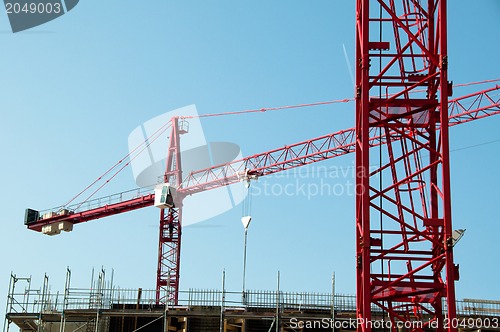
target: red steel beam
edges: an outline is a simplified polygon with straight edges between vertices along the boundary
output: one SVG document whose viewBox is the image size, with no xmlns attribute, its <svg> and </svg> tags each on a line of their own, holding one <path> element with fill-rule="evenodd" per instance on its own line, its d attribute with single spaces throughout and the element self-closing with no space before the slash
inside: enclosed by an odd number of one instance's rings
<svg viewBox="0 0 500 332">
<path fill-rule="evenodd" d="M 104 206 L 72 213 L 70 214 L 55 215 L 49 218 L 41 219 L 36 222 L 27 225 L 28 229 L 40 232 L 42 231 L 42 227 L 51 224 L 64 221 L 76 224 L 102 218 L 113 215 L 135 210 L 154 205 L 154 195 L 153 193 L 116 203 L 104 205 Z"/>
</svg>

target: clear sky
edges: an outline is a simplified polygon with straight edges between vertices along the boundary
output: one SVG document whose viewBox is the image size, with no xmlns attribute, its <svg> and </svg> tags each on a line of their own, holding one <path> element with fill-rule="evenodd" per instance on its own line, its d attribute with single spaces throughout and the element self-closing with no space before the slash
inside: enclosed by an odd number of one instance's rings
<svg viewBox="0 0 500 332">
<path fill-rule="evenodd" d="M 2 198 L 0 220 L 0 311 L 4 312 L 10 270 L 20 276 L 33 276 L 36 285 L 41 285 L 44 272 L 50 276 L 53 289 L 63 290 L 66 266 L 73 270 L 73 284 L 85 287 L 89 284 L 92 267 L 115 269 L 115 284 L 125 287 L 151 289 L 155 287 L 159 212 L 153 207 L 75 226 L 74 232 L 50 237 L 26 230 L 23 224 L 24 208 L 44 209 L 63 204 L 128 152 L 127 139 L 132 130 L 151 118 L 193 103 L 201 114 L 352 98 L 353 88 L 344 51 L 353 68 L 354 44 L 354 2 L 333 0 L 294 1 L 138 1 L 134 2 L 86 0 L 77 5 L 71 12 L 47 24 L 16 34 L 11 33 L 6 14 L 0 11 L 1 74 L 0 131 Z M 352 181 L 353 154 L 321 163 L 302 170 L 262 179 L 253 185 L 255 191 L 292 184 L 311 186 L 327 185 L 345 189 L 332 194 L 317 194 L 310 198 L 299 191 L 290 195 L 262 194 L 253 198 L 248 244 L 247 285 L 249 289 L 275 289 L 276 271 L 281 270 L 281 285 L 284 290 L 330 292 L 331 273 L 336 272 L 338 293 L 355 294 L 354 247 L 354 196 L 346 191 Z M 457 298 L 500 299 L 498 280 L 500 258 L 496 254 L 500 227 L 498 211 L 500 115 L 451 129 L 453 212 L 455 228 L 467 228 L 467 233 L 454 252 L 462 278 L 457 284 Z M 354 125 L 354 105 L 349 103 L 279 112 L 202 119 L 207 140 L 237 143 L 245 156 L 350 127 Z M 238 291 L 241 287 L 243 240 L 242 212 L 240 205 L 221 215 L 183 230 L 181 288 L 219 288 L 222 269 L 226 269 L 227 289 Z M 457 83 L 499 78 L 500 1 L 496 0 L 467 1 L 449 0 L 449 35 L 450 79 Z M 134 180 L 130 169 L 105 191 L 103 195 L 134 188 Z M 473 92 L 481 87 L 455 89 L 455 96 Z"/>
</svg>

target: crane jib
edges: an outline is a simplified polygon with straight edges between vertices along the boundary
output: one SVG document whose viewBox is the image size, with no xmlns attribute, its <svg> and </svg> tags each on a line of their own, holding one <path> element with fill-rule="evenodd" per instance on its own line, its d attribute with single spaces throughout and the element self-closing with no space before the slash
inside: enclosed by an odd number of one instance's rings
<svg viewBox="0 0 500 332">
<path fill-rule="evenodd" d="M 255 176 L 262 176 L 347 154 L 354 152 L 355 129 L 351 128 L 327 135 L 290 145 L 277 149 L 258 154 L 228 163 L 193 172 L 187 176 L 183 183 L 182 189 L 178 190 L 179 194 L 184 196 L 225 186 L 240 181 L 240 177 L 235 175 L 233 165 L 247 165 L 246 174 L 258 174 Z M 30 208 L 26 209 L 24 222 L 28 229 L 55 236 L 63 231 L 71 231 L 73 224 L 81 223 L 154 205 L 155 193 L 149 192 L 132 198 L 106 204 L 104 199 L 102 205 L 75 211 L 70 208 L 62 207 L 44 212 L 38 211 Z M 449 124 L 452 126 L 495 115 L 500 113 L 499 85 L 494 85 L 493 87 L 454 99 L 449 101 Z M 372 135 L 370 146 L 385 144 L 384 138 Z M 294 150 L 293 154 L 284 154 L 285 150 Z M 290 156 L 283 159 L 283 155 Z M 117 196 L 122 196 L 120 192 Z"/>
</svg>

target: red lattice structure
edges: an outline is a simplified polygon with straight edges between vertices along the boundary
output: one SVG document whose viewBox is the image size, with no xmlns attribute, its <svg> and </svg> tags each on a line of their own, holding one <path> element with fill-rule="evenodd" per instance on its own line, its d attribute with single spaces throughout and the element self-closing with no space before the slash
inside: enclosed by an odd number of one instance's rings
<svg viewBox="0 0 500 332">
<path fill-rule="evenodd" d="M 166 172 L 164 180 L 177 185 L 177 207 L 161 210 L 156 293 L 157 302 L 176 304 L 178 299 L 182 224 L 182 197 L 200 192 L 228 185 L 254 177 L 260 177 L 356 152 L 356 129 L 352 128 L 325 135 L 257 154 L 235 161 L 199 170 L 183 175 L 180 160 L 180 138 L 183 130 L 179 128 L 179 118 L 173 118 L 172 122 Z M 78 202 L 76 210 L 71 210 L 71 206 L 67 206 L 51 209 L 49 214 L 42 214 L 26 223 L 27 228 L 41 233 L 44 227 L 51 225 L 56 226 L 66 223 L 73 225 L 147 207 L 154 205 L 155 193 L 147 193 L 128 199 L 121 199 L 117 202 L 108 202 L 106 198 L 97 199 L 105 203 L 95 207 L 87 207 Z M 500 114 L 500 86 L 496 86 L 451 100 L 448 105 L 450 127 L 456 125 L 495 115 Z M 370 128 L 369 145 L 372 149 L 384 145 L 389 137 L 391 144 L 395 144 L 399 137 L 395 135 L 381 135 L 375 127 Z M 184 180 L 179 184 L 181 175 Z M 121 197 L 122 192 L 116 195 Z"/>
<path fill-rule="evenodd" d="M 156 290 L 156 303 L 178 304 L 178 296 L 180 272 L 180 254 L 181 250 L 182 220 L 182 200 L 179 200 L 176 206 L 165 209 L 161 209 L 160 216 L 159 236 L 158 259 Z M 172 120 L 172 128 L 166 163 L 166 168 L 164 176 L 164 183 L 168 183 L 173 184 L 176 188 L 180 188 L 182 180 L 182 171 L 180 147 L 180 135 L 184 133 L 182 129 L 179 125 L 179 118 L 175 116 Z"/>
<path fill-rule="evenodd" d="M 448 97 L 452 94 L 451 84 L 448 80 L 448 66 L 446 24 L 446 0 L 419 1 L 415 0 L 358 0 L 356 6 L 356 243 L 357 269 L 357 318 L 364 323 L 357 328 L 361 331 L 371 331 L 371 313 L 374 305 L 386 311 L 395 331 L 397 322 L 422 321 L 426 324 L 408 330 L 420 330 L 431 327 L 443 330 L 443 309 L 451 322 L 456 317 L 454 281 L 458 279 L 458 268 L 453 261 L 453 249 L 450 186 Z M 372 149 L 370 143 L 375 135 L 386 143 Z"/>
</svg>

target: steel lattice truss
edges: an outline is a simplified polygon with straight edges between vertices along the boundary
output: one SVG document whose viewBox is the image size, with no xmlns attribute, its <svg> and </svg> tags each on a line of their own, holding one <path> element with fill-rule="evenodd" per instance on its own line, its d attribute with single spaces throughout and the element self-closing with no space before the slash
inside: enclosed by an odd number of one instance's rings
<svg viewBox="0 0 500 332">
<path fill-rule="evenodd" d="M 395 332 L 398 321 L 408 322 L 415 321 L 426 322 L 424 326 L 417 326 L 409 330 L 422 330 L 436 324 L 438 330 L 443 330 L 443 303 L 446 303 L 446 316 L 453 321 L 456 316 L 454 283 L 458 278 L 458 268 L 453 261 L 453 253 L 448 129 L 449 125 L 448 101 L 452 88 L 447 76 L 448 66 L 446 24 L 446 0 L 405 0 L 396 2 L 392 0 L 358 0 L 356 27 L 356 161 L 356 200 L 357 318 L 361 320 L 360 331 L 371 331 L 372 305 L 382 308 L 387 314 Z M 379 133 L 379 140 L 385 144 L 374 150 L 371 143 L 374 131 Z M 372 164 L 379 165 L 371 170 Z"/>
<path fill-rule="evenodd" d="M 183 195 L 189 195 L 231 184 L 257 176 L 262 176 L 279 172 L 316 162 L 355 152 L 355 128 L 348 129 L 251 156 L 233 162 L 215 166 L 187 174 L 180 186 L 179 192 Z M 160 219 L 160 233 L 158 255 L 157 286 L 157 301 L 161 303 L 167 302 L 176 303 L 179 283 L 181 230 L 181 208 L 163 210 Z M 451 126 L 482 118 L 500 114 L 500 86 L 495 86 L 488 89 L 449 101 L 449 122 Z M 69 214 L 56 214 L 49 218 L 39 220 L 33 224 L 29 224 L 28 228 L 37 231 L 41 231 L 43 226 L 64 221 L 76 224 L 150 206 L 154 204 L 154 194 L 145 194 L 134 198 L 90 209 L 79 210 Z M 174 118 L 171 136 L 177 139 L 170 142 L 169 151 L 170 169 L 167 173 L 168 180 L 177 183 L 178 165 L 175 161 L 180 137 L 174 133 L 179 132 Z M 370 128 L 369 147 L 381 146 L 387 142 L 387 135 L 381 136 L 377 128 Z M 391 134 L 393 145 L 398 138 L 395 134 Z"/>
<path fill-rule="evenodd" d="M 156 294 L 156 299 L 157 303 L 165 303 L 178 304 L 179 279 L 180 273 L 180 259 L 182 224 L 182 202 L 177 206 L 166 209 L 161 209 L 160 216 L 158 259 Z M 172 120 L 172 129 L 168 153 L 166 160 L 166 168 L 163 181 L 166 183 L 171 183 L 180 188 L 182 178 L 182 167 L 180 149 L 180 135 L 184 133 L 179 126 L 179 119 L 175 116 Z"/>
<path fill-rule="evenodd" d="M 178 304 L 179 277 L 180 269 L 181 222 L 181 209 L 177 208 L 161 209 L 160 220 L 160 232 L 158 254 L 158 269 L 157 274 L 156 297 L 157 303 L 161 303 Z"/>
<path fill-rule="evenodd" d="M 192 172 L 185 177 L 182 183 L 182 191 L 187 195 L 231 184 L 255 176 L 259 177 L 343 155 L 355 152 L 356 147 L 355 127 L 344 130 L 262 153 L 231 162 Z M 449 101 L 449 125 L 451 126 L 494 115 L 500 113 L 500 98 L 498 94 L 500 88 L 498 85 L 487 89 Z M 386 136 L 381 136 L 378 129 L 370 127 L 369 142 L 370 147 L 386 144 Z M 392 139 L 398 139 L 395 134 Z"/>
</svg>

